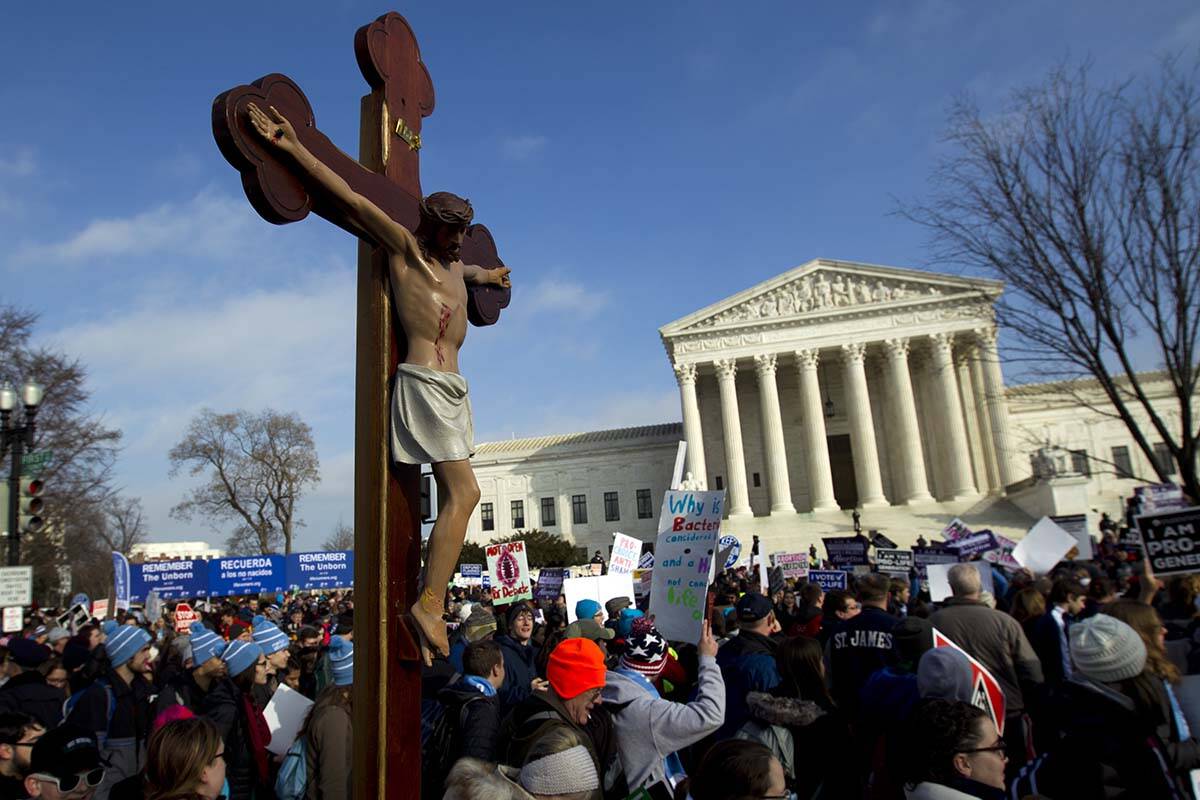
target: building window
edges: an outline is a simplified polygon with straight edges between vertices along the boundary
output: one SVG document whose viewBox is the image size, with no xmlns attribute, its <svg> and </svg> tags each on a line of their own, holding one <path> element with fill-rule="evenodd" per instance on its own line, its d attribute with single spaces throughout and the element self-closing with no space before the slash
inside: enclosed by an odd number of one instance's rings
<svg viewBox="0 0 1200 800">
<path fill-rule="evenodd" d="M 1090 477 L 1091 474 L 1090 463 L 1087 450 L 1071 450 L 1071 463 L 1073 472 Z"/>
<path fill-rule="evenodd" d="M 524 504 L 522 500 L 513 500 L 511 503 L 511 511 L 512 525 L 513 529 L 520 529 L 525 527 Z"/>
<path fill-rule="evenodd" d="M 715 488 L 718 492 L 724 489 L 722 476 L 718 475 L 715 478 Z"/>
<path fill-rule="evenodd" d="M 555 498 L 551 497 L 545 497 L 540 500 L 541 508 L 541 523 L 543 527 L 556 526 L 556 519 Z"/>
<path fill-rule="evenodd" d="M 761 486 L 760 474 L 755 471 L 752 475 L 753 486 L 757 488 Z"/>
<path fill-rule="evenodd" d="M 481 525 L 483 531 L 494 531 L 493 503 L 488 503 L 481 503 L 480 507 L 481 517 Z"/>
<path fill-rule="evenodd" d="M 615 521 L 619 521 L 619 513 L 618 492 L 605 492 L 603 497 L 604 501 L 604 506 L 605 520 L 609 522 Z"/>
<path fill-rule="evenodd" d="M 1163 474 L 1168 475 L 1174 475 L 1176 472 L 1175 463 L 1169 448 L 1165 442 L 1158 442 L 1153 445 L 1153 451 L 1155 460 Z"/>
<path fill-rule="evenodd" d="M 1116 446 L 1112 448 L 1112 459 L 1115 469 L 1115 473 L 1118 478 L 1133 478 L 1132 464 L 1129 450 L 1127 446 Z"/>
<path fill-rule="evenodd" d="M 587 524 L 587 508 L 586 495 L 580 494 L 578 495 L 572 495 L 572 518 L 574 524 Z"/>
<path fill-rule="evenodd" d="M 651 489 L 636 489 L 637 513 L 638 519 L 648 519 L 652 518 Z"/>
</svg>

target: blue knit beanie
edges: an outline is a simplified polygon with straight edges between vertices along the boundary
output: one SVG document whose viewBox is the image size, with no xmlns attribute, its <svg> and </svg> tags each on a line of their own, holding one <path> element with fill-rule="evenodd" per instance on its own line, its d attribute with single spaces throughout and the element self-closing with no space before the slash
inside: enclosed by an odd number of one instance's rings
<svg viewBox="0 0 1200 800">
<path fill-rule="evenodd" d="M 112 635 L 117 632 L 119 625 L 114 619 L 108 619 L 101 622 L 101 630 L 106 637 Z"/>
<path fill-rule="evenodd" d="M 617 635 L 622 638 L 629 638 L 634 620 L 644 616 L 640 610 L 633 608 L 626 608 L 621 611 L 617 624 Z"/>
<path fill-rule="evenodd" d="M 353 643 L 336 635 L 331 638 L 328 652 L 333 674 L 334 683 L 339 686 L 351 685 L 353 680 Z"/>
<path fill-rule="evenodd" d="M 577 602 L 575 609 L 576 618 L 580 620 L 590 620 L 601 611 L 601 605 L 596 600 L 588 599 L 584 599 Z"/>
<path fill-rule="evenodd" d="M 237 676 L 256 664 L 263 653 L 262 649 L 255 643 L 242 640 L 232 640 L 222 653 L 222 660 L 226 663 L 230 677 Z"/>
<path fill-rule="evenodd" d="M 214 657 L 219 657 L 226 648 L 226 643 L 213 631 L 206 627 L 200 621 L 194 621 L 189 626 L 193 659 L 193 664 L 198 667 Z"/>
<path fill-rule="evenodd" d="M 140 650 L 151 642 L 151 636 L 140 627 L 128 625 L 119 626 L 117 631 L 109 636 L 105 644 L 105 648 L 112 667 L 118 667 L 126 663 Z"/>
<path fill-rule="evenodd" d="M 288 647 L 290 642 L 287 636 L 273 623 L 269 621 L 262 615 L 258 615 L 253 618 L 253 641 L 260 646 L 266 655 L 270 655 Z"/>
</svg>

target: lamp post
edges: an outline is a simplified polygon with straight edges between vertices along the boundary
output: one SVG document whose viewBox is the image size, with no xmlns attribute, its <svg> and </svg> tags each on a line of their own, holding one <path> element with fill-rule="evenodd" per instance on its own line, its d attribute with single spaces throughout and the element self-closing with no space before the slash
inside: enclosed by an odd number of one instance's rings
<svg viewBox="0 0 1200 800">
<path fill-rule="evenodd" d="M 13 566 L 19 565 L 20 551 L 19 510 L 20 506 L 20 479 L 25 451 L 33 446 L 36 427 L 36 415 L 43 397 L 43 388 L 32 380 L 27 380 L 22 386 L 20 397 L 24 409 L 25 421 L 23 425 L 14 425 L 11 418 L 19 396 L 11 383 L 5 382 L 0 388 L 0 458 L 11 449 L 11 470 L 9 478 L 9 497 L 8 520 L 9 540 L 8 565 Z"/>
</svg>

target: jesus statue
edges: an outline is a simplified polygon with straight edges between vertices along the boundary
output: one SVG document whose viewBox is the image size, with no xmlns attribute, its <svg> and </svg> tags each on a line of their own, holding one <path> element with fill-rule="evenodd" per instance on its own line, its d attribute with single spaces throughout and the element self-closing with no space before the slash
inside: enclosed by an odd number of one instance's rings
<svg viewBox="0 0 1200 800">
<path fill-rule="evenodd" d="M 253 127 L 265 140 L 295 161 L 305 179 L 342 207 L 349 221 L 370 241 L 387 252 L 393 304 L 408 341 L 407 358 L 397 367 L 391 407 L 390 446 L 393 459 L 403 464 L 431 464 L 438 490 L 439 510 L 431 535 L 420 597 L 409 610 L 420 635 L 423 659 L 429 665 L 435 652 L 449 655 L 447 629 L 443 618 L 445 594 L 462 548 L 469 519 L 481 494 L 469 460 L 473 450 L 473 424 L 467 383 L 458 371 L 458 354 L 467 332 L 467 283 L 510 287 L 509 268 L 486 269 L 462 263 L 459 250 L 474 213 L 469 201 L 444 191 L 427 196 L 420 204 L 420 221 L 414 233 L 399 224 L 316 157 L 299 140 L 291 123 L 271 105 L 269 114 L 251 102 L 247 107 Z"/>
</svg>

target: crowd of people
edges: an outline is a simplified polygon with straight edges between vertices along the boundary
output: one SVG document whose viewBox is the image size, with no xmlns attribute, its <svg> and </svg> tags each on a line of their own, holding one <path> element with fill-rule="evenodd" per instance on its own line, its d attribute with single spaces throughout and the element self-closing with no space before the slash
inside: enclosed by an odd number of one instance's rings
<svg viewBox="0 0 1200 800">
<path fill-rule="evenodd" d="M 934 604 L 918 575 L 849 574 L 845 591 L 789 578 L 762 589 L 755 570 L 727 570 L 714 578 L 696 644 L 667 640 L 637 597 L 580 601 L 568 611 L 565 599 L 495 605 L 481 588 L 449 588 L 450 653 L 422 671 L 421 788 L 426 798 L 690 798 L 700 800 L 743 798 L 1189 798 L 1200 766 L 1200 698 L 1188 676 L 1200 673 L 1200 574 L 1160 580 L 1108 528 L 1091 561 L 1064 561 L 1044 576 L 985 562 L 955 564 L 948 572 L 952 596 Z M 344 800 L 352 796 L 354 595 L 286 595 L 215 602 L 178 634 L 171 607 L 151 621 L 138 610 L 70 632 L 35 614 L 24 631 L 0 642 L 0 797 L 279 800 Z M 314 701 L 291 748 L 267 750 L 273 733 L 262 712 L 281 685 Z M 991 695 L 976 666 L 992 676 L 1000 696 Z M 991 573 L 994 592 L 984 591 L 983 574 Z"/>
</svg>

